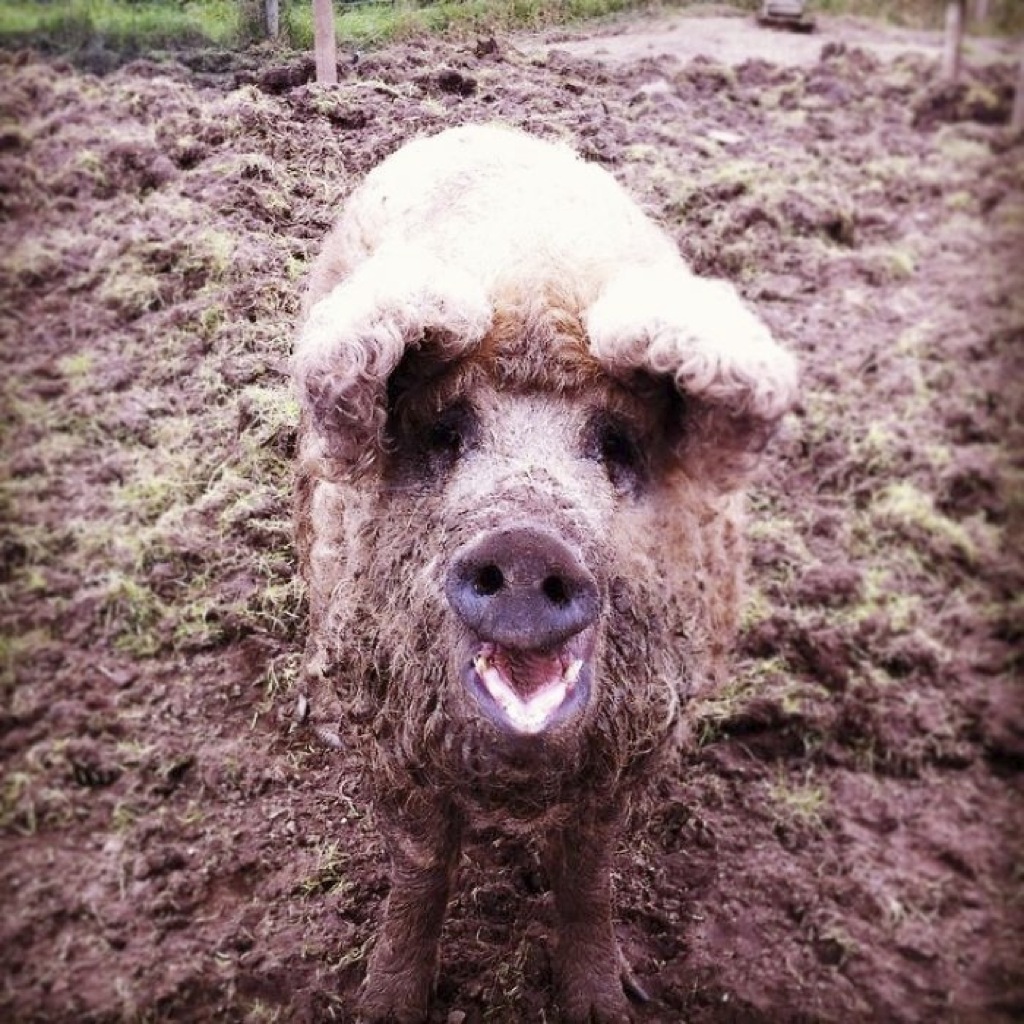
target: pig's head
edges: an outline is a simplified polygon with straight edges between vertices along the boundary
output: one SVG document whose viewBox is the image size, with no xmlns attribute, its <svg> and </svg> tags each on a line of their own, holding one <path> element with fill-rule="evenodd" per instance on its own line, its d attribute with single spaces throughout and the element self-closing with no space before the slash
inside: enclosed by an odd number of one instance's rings
<svg viewBox="0 0 1024 1024">
<path fill-rule="evenodd" d="M 373 257 L 310 308 L 295 362 L 304 407 L 303 464 L 323 493 L 308 504 L 314 530 L 336 540 L 313 547 L 306 573 L 325 596 L 320 640 L 334 651 L 339 695 L 374 721 L 375 737 L 410 770 L 481 789 L 501 761 L 503 787 L 520 771 L 523 787 L 578 771 L 612 782 L 643 760 L 675 725 L 679 703 L 707 673 L 735 618 L 740 559 L 735 491 L 794 394 L 794 365 L 727 285 L 695 278 L 680 265 L 628 271 L 581 295 L 551 286 L 497 296 L 456 271 L 393 253 Z"/>
</svg>

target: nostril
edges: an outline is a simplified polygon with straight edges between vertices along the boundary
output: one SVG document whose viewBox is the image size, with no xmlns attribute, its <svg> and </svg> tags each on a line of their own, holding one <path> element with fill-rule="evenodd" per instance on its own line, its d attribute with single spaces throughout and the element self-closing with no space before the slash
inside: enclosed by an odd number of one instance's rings
<svg viewBox="0 0 1024 1024">
<path fill-rule="evenodd" d="M 551 603 L 559 607 L 563 607 L 570 603 L 570 595 L 565 583 L 560 577 L 552 575 L 544 579 L 541 589 L 543 593 Z"/>
<path fill-rule="evenodd" d="M 501 590 L 505 582 L 504 575 L 498 566 L 490 564 L 480 568 L 473 582 L 473 589 L 480 596 L 493 596 Z"/>
<path fill-rule="evenodd" d="M 484 533 L 456 551 L 445 575 L 444 596 L 455 615 L 480 640 L 516 650 L 552 650 L 595 623 L 600 610 L 600 599 L 596 580 L 566 541 L 541 529 L 513 528 Z"/>
</svg>

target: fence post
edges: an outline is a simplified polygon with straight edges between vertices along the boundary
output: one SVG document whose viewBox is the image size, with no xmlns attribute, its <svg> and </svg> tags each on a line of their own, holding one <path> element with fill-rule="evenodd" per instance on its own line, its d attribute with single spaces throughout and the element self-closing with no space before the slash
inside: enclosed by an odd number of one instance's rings
<svg viewBox="0 0 1024 1024">
<path fill-rule="evenodd" d="M 952 82 L 958 81 L 960 73 L 965 0 L 952 0 L 947 4 L 946 18 L 945 41 L 942 71 L 943 78 Z"/>
<path fill-rule="evenodd" d="M 1010 126 L 1011 131 L 1016 132 L 1024 130 L 1024 52 L 1022 52 L 1019 67 L 1014 102 L 1011 115 Z"/>
<path fill-rule="evenodd" d="M 318 83 L 330 85 L 337 84 L 336 47 L 333 0 L 313 0 L 315 57 L 316 65 L 316 79 Z"/>
<path fill-rule="evenodd" d="M 279 0 L 265 0 L 265 11 L 266 25 L 268 38 L 275 40 L 279 39 L 280 29 L 280 11 Z"/>
</svg>

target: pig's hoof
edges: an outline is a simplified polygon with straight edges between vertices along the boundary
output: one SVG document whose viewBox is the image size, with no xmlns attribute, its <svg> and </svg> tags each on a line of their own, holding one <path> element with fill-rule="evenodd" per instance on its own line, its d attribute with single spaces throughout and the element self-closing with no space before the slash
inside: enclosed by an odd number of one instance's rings
<svg viewBox="0 0 1024 1024">
<path fill-rule="evenodd" d="M 614 971 L 600 972 L 581 966 L 576 969 L 562 969 L 559 1004 L 566 1024 L 631 1024 L 633 1017 L 629 1001 L 626 996 L 627 979 Z"/>
<path fill-rule="evenodd" d="M 359 1021 L 365 1024 L 422 1024 L 427 1020 L 432 986 L 430 973 L 425 980 L 416 972 L 401 972 L 391 973 L 371 969 L 363 984 L 359 1006 Z"/>
</svg>

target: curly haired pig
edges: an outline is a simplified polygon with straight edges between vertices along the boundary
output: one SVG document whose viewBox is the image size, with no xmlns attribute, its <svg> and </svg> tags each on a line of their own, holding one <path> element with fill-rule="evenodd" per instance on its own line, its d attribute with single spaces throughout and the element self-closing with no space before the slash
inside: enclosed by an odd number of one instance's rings
<svg viewBox="0 0 1024 1024">
<path fill-rule="evenodd" d="M 312 271 L 293 366 L 303 406 L 296 510 L 300 563 L 310 594 L 311 630 L 306 658 L 313 719 L 322 736 L 340 719 L 368 765 L 378 822 L 391 860 L 391 887 L 362 991 L 362 1014 L 370 1020 L 423 1020 L 437 972 L 439 936 L 463 833 L 484 824 L 536 836 L 552 886 L 558 929 L 552 964 L 562 1015 L 570 1022 L 630 1020 L 630 996 L 643 998 L 618 949 L 612 922 L 610 856 L 629 799 L 677 746 L 681 706 L 718 673 L 736 621 L 742 558 L 740 486 L 795 394 L 796 366 L 727 283 L 694 277 L 667 236 L 646 217 L 611 176 L 563 147 L 498 127 L 462 127 L 410 143 L 379 165 L 351 197 Z"/>
</svg>

